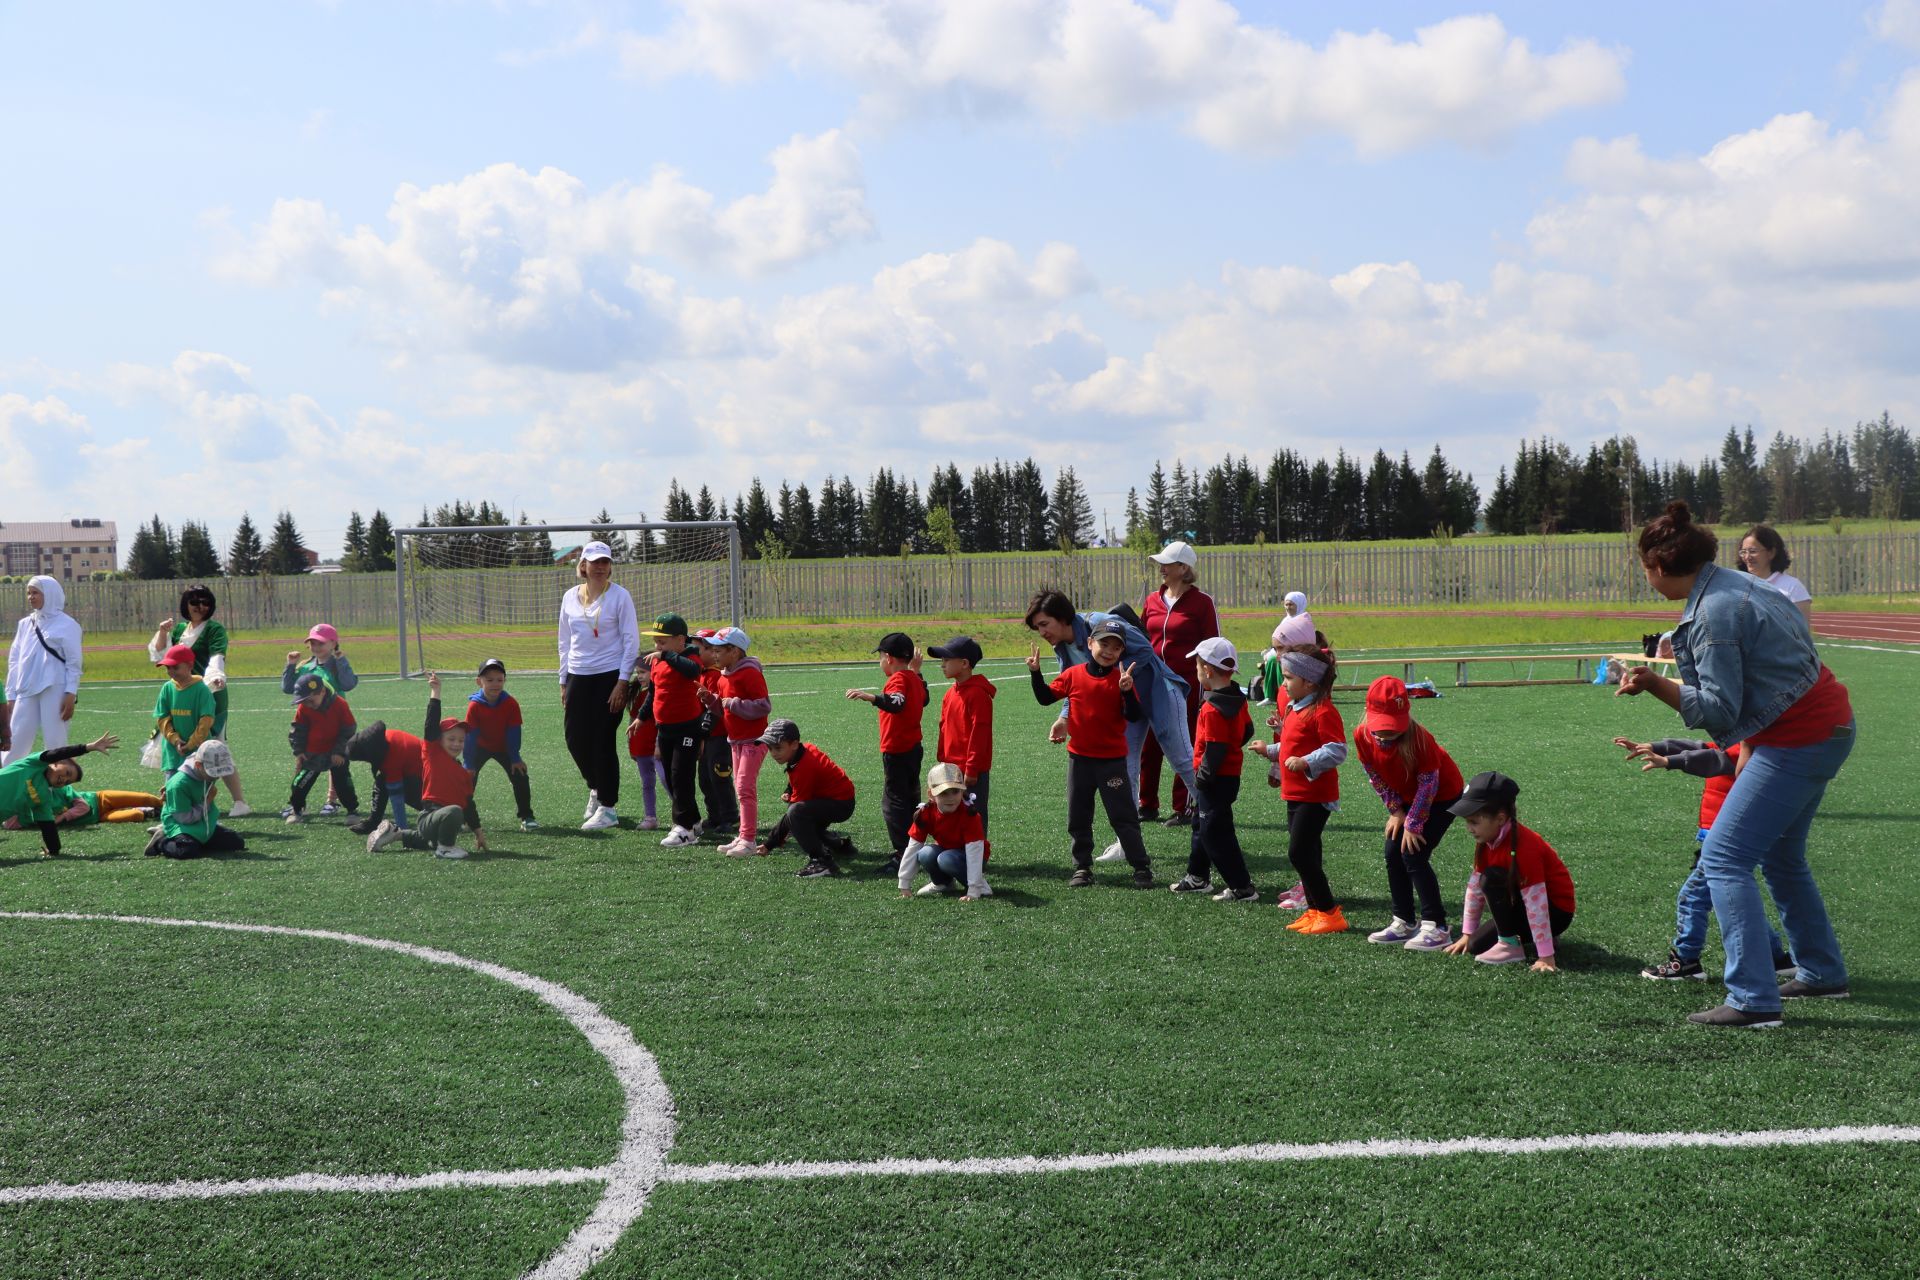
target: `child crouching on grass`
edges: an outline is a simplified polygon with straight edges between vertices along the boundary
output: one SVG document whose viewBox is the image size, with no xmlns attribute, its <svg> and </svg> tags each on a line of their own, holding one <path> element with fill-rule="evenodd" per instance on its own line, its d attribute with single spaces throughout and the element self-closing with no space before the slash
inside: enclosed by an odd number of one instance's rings
<svg viewBox="0 0 1920 1280">
<path fill-rule="evenodd" d="M 1449 809 L 1465 789 L 1458 765 L 1427 729 L 1413 721 L 1406 686 L 1399 677 L 1382 676 L 1369 685 L 1364 722 L 1353 734 L 1354 749 L 1373 789 L 1387 809 L 1384 854 L 1394 917 L 1388 926 L 1368 935 L 1368 941 L 1415 951 L 1440 951 L 1453 942 L 1432 857 L 1455 817 Z M 1419 904 L 1418 926 L 1414 906 L 1416 890 Z"/>
<path fill-rule="evenodd" d="M 338 696 L 319 672 L 313 670 L 299 677 L 295 686 L 295 710 L 289 738 L 296 765 L 289 801 L 281 815 L 288 824 L 300 824 L 311 789 L 323 773 L 330 776 L 332 788 L 351 814 L 359 805 L 346 754 L 348 744 L 357 728 L 353 713 L 345 699 Z"/>
<path fill-rule="evenodd" d="M 1501 773 L 1487 772 L 1475 775 L 1451 810 L 1466 826 L 1477 842 L 1463 910 L 1462 937 L 1445 950 L 1450 955 L 1472 954 L 1480 964 L 1508 964 L 1534 957 L 1533 972 L 1556 971 L 1556 942 L 1575 917 L 1574 883 L 1556 851 L 1537 833 L 1519 823 L 1517 813 L 1518 784 Z"/>
<path fill-rule="evenodd" d="M 1233 807 L 1238 795 L 1246 745 L 1254 734 L 1245 696 L 1233 678 L 1239 662 L 1232 643 L 1218 636 L 1206 640 L 1186 656 L 1195 661 L 1197 683 L 1202 691 L 1195 736 L 1195 818 L 1190 837 L 1190 852 L 1186 875 L 1170 887 L 1174 893 L 1198 893 L 1212 890 L 1211 869 L 1219 868 L 1226 886 L 1212 897 L 1221 902 L 1258 902 L 1259 892 L 1253 887 L 1235 825 Z"/>
<path fill-rule="evenodd" d="M 1303 914 L 1287 926 L 1288 930 L 1311 935 L 1345 932 L 1349 927 L 1340 905 L 1335 902 L 1324 868 L 1323 832 L 1339 801 L 1338 767 L 1347 757 L 1345 725 L 1330 699 L 1337 674 L 1337 661 L 1324 636 L 1313 630 L 1311 642 L 1301 643 L 1291 636 L 1282 656 L 1284 708 L 1266 722 L 1278 731 L 1271 746 L 1249 745 L 1273 763 L 1287 811 L 1289 859 L 1301 882 L 1276 904 L 1282 909 L 1302 910 Z M 1304 621 L 1306 630 L 1311 630 L 1311 620 L 1300 614 L 1282 626 Z"/>
<path fill-rule="evenodd" d="M 991 851 L 977 810 L 968 799 L 964 776 L 955 764 L 936 764 L 926 777 L 930 802 L 916 810 L 908 827 L 906 849 L 899 861 L 898 882 L 901 897 L 910 897 L 916 872 L 925 869 L 932 879 L 919 891 L 920 897 L 949 893 L 957 881 L 966 885 L 961 902 L 975 901 L 993 894 L 983 872 Z"/>
<path fill-rule="evenodd" d="M 399 839 L 410 849 L 431 850 L 440 858 L 461 859 L 469 855 L 457 843 L 463 824 L 472 831 L 475 847 L 485 852 L 488 846 L 473 799 L 473 776 L 464 767 L 463 752 L 467 731 L 464 721 L 441 715 L 441 681 L 436 671 L 428 674 L 429 695 L 421 748 L 420 816 L 416 831 L 407 831 L 401 801 L 394 801 L 399 820 L 384 822 L 371 834 L 367 848 L 373 853 Z"/>
<path fill-rule="evenodd" d="M 827 829 L 833 824 L 848 821 L 855 810 L 855 788 L 848 775 L 817 746 L 802 742 L 797 725 L 791 719 L 772 719 L 759 740 L 774 761 L 787 771 L 786 811 L 765 839 L 756 846 L 755 854 L 762 857 L 781 847 L 790 835 L 809 859 L 797 875 L 800 879 L 841 875 L 835 855 L 850 856 L 855 851 L 849 837 Z"/>
</svg>

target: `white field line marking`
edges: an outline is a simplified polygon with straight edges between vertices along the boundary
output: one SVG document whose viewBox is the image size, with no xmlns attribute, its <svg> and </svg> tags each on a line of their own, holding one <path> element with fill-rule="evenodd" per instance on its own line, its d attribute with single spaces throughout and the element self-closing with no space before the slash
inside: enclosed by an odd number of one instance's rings
<svg viewBox="0 0 1920 1280">
<path fill-rule="evenodd" d="M 1874 645 L 1842 643 L 1826 640 L 1818 640 L 1820 647 L 1848 650 L 1904 654 L 1910 656 L 1920 656 L 1920 647 L 1912 648 L 1892 648 Z"/>
<path fill-rule="evenodd" d="M 116 923 L 195 928 L 340 942 L 403 955 L 488 976 L 535 996 L 571 1024 L 606 1062 L 623 1089 L 626 1105 L 620 1145 L 610 1165 L 581 1180 L 603 1181 L 606 1188 L 591 1214 L 554 1253 L 527 1274 L 527 1280 L 577 1280 L 610 1251 L 641 1212 L 664 1171 L 675 1130 L 673 1102 L 653 1056 L 635 1040 L 629 1029 L 565 986 L 502 966 L 423 946 L 336 931 L 198 920 L 78 913 L 0 912 L 2 919 Z M 479 1174 L 467 1177 L 511 1176 Z"/>
<path fill-rule="evenodd" d="M 339 1175 L 305 1173 L 273 1178 L 237 1180 L 185 1180 L 161 1183 L 114 1181 L 64 1184 L 58 1183 L 0 1188 L 0 1205 L 45 1201 L 154 1201 L 215 1199 L 273 1193 L 333 1194 L 338 1193 L 391 1194 L 458 1188 L 518 1188 L 609 1182 L 612 1171 L 607 1167 L 590 1168 L 494 1171 L 453 1171 L 416 1175 Z"/>
</svg>

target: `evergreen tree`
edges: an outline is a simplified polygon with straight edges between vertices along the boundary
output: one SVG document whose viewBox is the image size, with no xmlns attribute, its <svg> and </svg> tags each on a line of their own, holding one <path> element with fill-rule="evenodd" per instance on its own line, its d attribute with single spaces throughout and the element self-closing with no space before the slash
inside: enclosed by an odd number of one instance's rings
<svg viewBox="0 0 1920 1280">
<path fill-rule="evenodd" d="M 1090 499 L 1071 466 L 1063 466 L 1057 475 L 1049 506 L 1048 531 L 1052 545 L 1084 548 L 1091 543 L 1094 532 L 1094 522 Z"/>
<path fill-rule="evenodd" d="M 1142 530 L 1146 528 L 1146 517 L 1140 502 L 1137 488 L 1129 487 L 1124 511 L 1125 525 L 1125 537 L 1129 545 Z"/>
<path fill-rule="evenodd" d="M 343 542 L 341 565 L 345 572 L 364 572 L 367 568 L 367 531 L 365 523 L 358 511 L 354 510 L 350 514 Z"/>
<path fill-rule="evenodd" d="M 757 548 L 766 537 L 777 534 L 777 513 L 757 475 L 752 481 L 739 516 L 740 534 L 744 547 Z"/>
<path fill-rule="evenodd" d="M 149 580 L 170 579 L 177 576 L 176 569 L 177 552 L 172 533 L 156 514 L 150 523 L 140 526 L 129 548 L 128 559 L 128 572 L 136 578 Z"/>
<path fill-rule="evenodd" d="M 612 517 L 604 505 L 589 521 L 589 540 L 604 541 L 608 546 L 614 564 L 626 563 L 631 560 L 631 549 L 625 532 L 611 529 Z M 670 506 L 672 501 L 671 494 L 677 486 L 670 480 Z M 677 518 L 669 513 L 668 519 Z"/>
<path fill-rule="evenodd" d="M 1512 534 L 1520 531 L 1514 508 L 1514 498 L 1506 467 L 1502 465 L 1498 471 L 1494 490 L 1487 504 L 1485 513 L 1488 532 L 1496 534 Z"/>
<path fill-rule="evenodd" d="M 395 538 L 391 523 L 382 510 L 376 509 L 368 523 L 366 540 L 365 569 L 371 572 L 387 572 L 395 569 Z"/>
<path fill-rule="evenodd" d="M 1163 545 L 1168 529 L 1172 526 L 1171 493 L 1167 477 L 1157 458 L 1149 478 L 1144 513 L 1146 524 L 1157 543 Z"/>
<path fill-rule="evenodd" d="M 180 577 L 199 581 L 219 576 L 221 569 L 219 558 L 206 524 L 189 521 L 182 525 L 178 548 L 177 571 Z"/>
<path fill-rule="evenodd" d="M 1048 493 L 1040 469 L 1029 457 L 1012 470 L 1012 490 L 1010 506 L 1018 539 L 1016 550 L 1045 550 L 1052 544 L 1048 515 Z"/>
<path fill-rule="evenodd" d="M 265 572 L 277 575 L 289 575 L 302 574 L 308 571 L 308 564 L 299 532 L 290 511 L 283 510 L 276 519 L 265 557 Z"/>
<path fill-rule="evenodd" d="M 515 565 L 525 567 L 550 567 L 553 563 L 553 551 L 550 536 L 543 528 L 535 528 L 526 513 L 522 512 L 517 521 L 518 525 L 527 527 L 525 531 L 515 534 L 512 543 L 512 561 Z"/>
<path fill-rule="evenodd" d="M 261 538 L 249 515 L 243 513 L 238 524 L 227 555 L 227 566 L 229 574 L 236 576 L 257 576 L 264 570 L 265 554 Z"/>
</svg>

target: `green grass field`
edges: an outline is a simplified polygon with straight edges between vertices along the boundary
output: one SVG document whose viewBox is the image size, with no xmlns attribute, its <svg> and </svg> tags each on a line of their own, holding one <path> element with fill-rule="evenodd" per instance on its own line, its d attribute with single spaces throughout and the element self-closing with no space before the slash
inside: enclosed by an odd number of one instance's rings
<svg viewBox="0 0 1920 1280">
<path fill-rule="evenodd" d="M 846 766 L 861 788 L 854 875 L 796 881 L 797 856 L 745 862 L 657 846 L 658 833 L 575 831 L 582 802 L 547 680 L 520 681 L 541 832 L 518 832 L 503 777 L 486 774 L 479 797 L 496 849 L 459 863 L 395 849 L 373 856 L 334 819 L 292 829 L 270 816 L 240 820 L 247 854 L 185 863 L 141 858 L 138 827 L 82 831 L 49 863 L 32 833 L 0 835 L 0 910 L 149 916 L 333 930 L 441 949 L 563 984 L 626 1026 L 657 1060 L 675 1107 L 674 1170 L 593 1277 L 809 1276 L 1829 1276 L 1910 1274 L 1920 1241 L 1920 1147 L 1910 1144 L 1330 1159 L 1016 1174 L 686 1180 L 710 1164 L 1075 1155 L 1245 1144 L 1913 1125 L 1920 1088 L 1920 935 L 1913 926 L 1912 690 L 1920 655 L 1834 646 L 1824 656 L 1853 691 L 1862 737 L 1814 829 L 1815 862 L 1852 971 L 1855 999 L 1793 1008 L 1784 1032 L 1707 1032 L 1682 1019 L 1720 998 L 1719 984 L 1653 984 L 1637 975 L 1669 942 L 1673 892 L 1688 866 L 1698 783 L 1626 767 L 1609 739 L 1680 732 L 1664 707 L 1586 687 L 1454 690 L 1416 710 L 1469 772 L 1499 766 L 1522 782 L 1522 815 L 1558 846 L 1579 885 L 1580 909 L 1554 976 L 1365 944 L 1387 915 L 1377 804 L 1357 767 L 1343 770 L 1343 807 L 1327 830 L 1329 873 L 1357 931 L 1302 939 L 1269 904 L 1287 883 L 1280 804 L 1254 779 L 1238 811 L 1265 905 L 1236 907 L 1123 888 L 1124 868 L 1102 867 L 1098 888 L 1068 891 L 1061 758 L 1017 668 L 1000 663 L 991 901 L 901 900 L 875 866 L 882 842 L 873 713 L 838 696 L 872 668 L 774 670 L 775 705 Z M 517 1276 L 539 1267 L 595 1209 L 601 1184 L 298 1192 L 142 1201 L 7 1201 L 6 1188 L 59 1184 L 595 1168 L 619 1149 L 623 1098 L 606 1061 L 533 996 L 476 973 L 334 941 L 116 923 L 0 918 L 0 1276 Z M 268 816 L 285 800 L 287 704 L 273 683 L 236 683 L 231 734 L 252 802 Z M 135 760 L 154 683 L 88 689 L 81 729 L 130 739 L 88 774 L 103 787 L 152 785 Z M 370 679 L 350 698 L 360 718 L 417 727 L 424 684 Z M 1187 832 L 1153 827 L 1147 835 L 1163 885 L 1180 871 Z M 1454 914 L 1470 849 L 1456 830 L 1437 855 Z M 780 784 L 771 767 L 760 787 L 768 822 Z"/>
</svg>

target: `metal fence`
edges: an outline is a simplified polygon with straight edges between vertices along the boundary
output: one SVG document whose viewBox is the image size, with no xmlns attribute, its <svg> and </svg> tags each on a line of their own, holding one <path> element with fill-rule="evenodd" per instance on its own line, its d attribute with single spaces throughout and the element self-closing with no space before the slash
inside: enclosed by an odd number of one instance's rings
<svg viewBox="0 0 1920 1280">
<path fill-rule="evenodd" d="M 1479 545 L 1469 540 L 1419 546 L 1325 545 L 1199 552 L 1199 581 L 1222 609 L 1275 609 L 1287 590 L 1304 590 L 1314 604 L 1389 605 L 1603 602 L 1654 603 L 1629 542 L 1620 539 Z M 1019 614 L 1037 585 L 1056 585 L 1087 607 L 1138 601 L 1157 579 L 1157 566 L 1129 552 L 1085 552 L 1069 555 L 914 557 L 909 559 L 750 561 L 742 565 L 743 616 L 846 619 L 955 613 Z M 344 630 L 392 633 L 396 623 L 392 574 L 326 574 L 228 579 L 214 583 L 222 619 L 235 630 L 299 633 L 323 618 Z M 1816 595 L 1898 595 L 1920 593 L 1920 532 L 1802 539 L 1792 546 L 1792 571 Z M 160 619 L 175 615 L 183 582 L 83 581 L 67 584 L 68 608 L 92 631 L 150 631 Z M 547 576 L 553 602 L 575 581 L 571 567 L 437 571 L 440 580 L 470 574 L 477 623 L 547 625 L 552 614 L 494 617 L 485 601 L 526 601 L 531 591 L 523 580 L 511 591 L 487 591 L 484 580 L 504 574 Z M 640 566 L 621 566 L 621 578 L 646 571 Z M 723 585 L 727 566 L 711 566 Z"/>
</svg>

